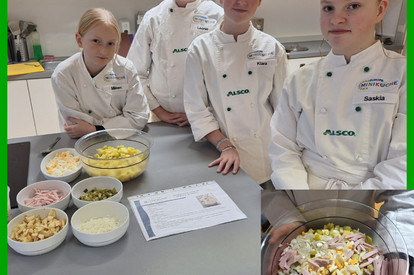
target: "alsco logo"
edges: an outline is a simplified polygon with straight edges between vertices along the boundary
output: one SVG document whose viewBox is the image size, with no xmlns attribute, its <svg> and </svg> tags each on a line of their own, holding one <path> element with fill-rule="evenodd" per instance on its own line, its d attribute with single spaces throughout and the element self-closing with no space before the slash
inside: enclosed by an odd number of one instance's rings
<svg viewBox="0 0 414 275">
<path fill-rule="evenodd" d="M 361 82 L 358 86 L 358 89 L 362 90 L 366 90 L 370 87 L 376 87 L 385 88 L 398 85 L 398 81 L 385 82 L 383 79 L 372 79 L 368 80 L 365 80 Z"/>
<path fill-rule="evenodd" d="M 175 49 L 171 52 L 174 53 L 178 53 L 187 52 L 188 49 L 186 48 L 183 48 L 179 49 Z"/>
<path fill-rule="evenodd" d="M 208 17 L 200 15 L 194 15 L 193 18 L 193 22 L 196 23 L 208 24 L 212 24 L 214 25 L 217 21 L 214 19 L 209 19 Z"/>
<path fill-rule="evenodd" d="M 108 74 L 105 74 L 104 77 L 104 81 L 109 82 L 113 80 L 119 80 L 126 79 L 126 76 L 116 76 L 116 74 L 112 73 Z"/>
<path fill-rule="evenodd" d="M 323 134 L 323 135 L 338 136 L 355 136 L 355 132 L 353 131 L 347 131 L 337 130 L 333 130 L 327 129 Z"/>
<path fill-rule="evenodd" d="M 261 50 L 257 50 L 257 51 L 252 52 L 247 55 L 248 60 L 249 59 L 253 59 L 257 57 L 263 57 L 274 56 L 275 52 L 274 51 L 268 52 L 267 53 Z"/>
<path fill-rule="evenodd" d="M 230 90 L 227 94 L 228 97 L 231 96 L 241 95 L 250 93 L 251 92 L 247 89 L 243 89 L 245 90 L 231 91 Z"/>
</svg>

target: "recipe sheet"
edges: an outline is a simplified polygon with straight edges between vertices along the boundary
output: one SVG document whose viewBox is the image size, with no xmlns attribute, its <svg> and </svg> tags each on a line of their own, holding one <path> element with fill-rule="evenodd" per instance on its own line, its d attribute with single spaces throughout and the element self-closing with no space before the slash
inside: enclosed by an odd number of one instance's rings
<svg viewBox="0 0 414 275">
<path fill-rule="evenodd" d="M 147 241 L 175 234 L 213 226 L 220 224 L 247 218 L 245 215 L 215 181 L 210 181 L 186 186 L 128 197 L 131 207 L 143 233 Z"/>
</svg>

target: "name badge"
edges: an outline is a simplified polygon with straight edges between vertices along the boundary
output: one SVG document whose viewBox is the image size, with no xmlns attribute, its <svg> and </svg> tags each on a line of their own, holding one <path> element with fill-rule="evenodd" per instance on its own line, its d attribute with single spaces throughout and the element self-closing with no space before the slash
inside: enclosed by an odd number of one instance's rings
<svg viewBox="0 0 414 275">
<path fill-rule="evenodd" d="M 393 93 L 364 93 L 362 94 L 358 94 L 353 96 L 352 103 L 355 104 L 360 104 L 379 103 L 385 103 L 392 104 L 398 102 L 399 98 L 399 94 Z"/>
<path fill-rule="evenodd" d="M 249 60 L 247 64 L 248 69 L 249 68 L 260 67 L 267 67 L 271 66 L 272 67 L 276 66 L 276 60 L 272 59 L 266 59 L 262 60 Z"/>
<path fill-rule="evenodd" d="M 194 31 L 203 32 L 207 32 L 211 30 L 216 25 L 217 21 L 217 20 L 209 18 L 205 16 L 201 15 L 194 15 L 193 17 L 193 21 L 191 25 L 191 29 Z"/>
<path fill-rule="evenodd" d="M 122 84 L 112 83 L 114 84 L 104 86 L 103 89 L 104 91 L 108 92 L 112 92 L 123 91 L 127 90 L 128 86 L 127 84 Z"/>
</svg>

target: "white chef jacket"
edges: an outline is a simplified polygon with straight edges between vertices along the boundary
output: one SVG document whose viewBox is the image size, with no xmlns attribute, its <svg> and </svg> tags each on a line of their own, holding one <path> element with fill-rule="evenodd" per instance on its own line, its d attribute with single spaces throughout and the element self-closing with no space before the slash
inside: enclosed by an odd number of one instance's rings
<svg viewBox="0 0 414 275">
<path fill-rule="evenodd" d="M 391 223 L 393 223 L 403 236 L 410 256 L 414 257 L 414 190 L 400 191 L 402 190 L 283 190 L 271 192 L 266 190 L 262 192 L 261 203 L 262 214 L 267 218 L 272 225 L 278 224 L 279 219 L 289 211 L 293 211 L 296 207 L 305 203 L 327 199 L 338 199 L 349 200 L 362 203 L 374 208 L 376 203 L 384 202 L 380 208 L 380 212 L 387 218 L 380 218 L 380 221 L 389 232 L 394 239 L 397 235 Z M 399 252 L 404 252 L 404 247 L 402 243 L 396 243 Z M 381 233 L 383 229 L 377 227 L 380 236 L 386 236 Z"/>
<path fill-rule="evenodd" d="M 212 1 L 203 0 L 199 0 L 189 3 L 183 8 L 177 6 L 175 0 L 164 0 L 157 6 L 146 12 L 134 38 L 127 56 L 134 64 L 137 69 L 141 82 L 151 110 L 160 106 L 169 112 L 180 113 L 184 113 L 183 98 L 183 86 L 185 65 L 185 61 L 187 54 L 187 48 L 193 39 L 199 35 L 211 31 L 216 26 L 223 13 L 223 9 Z"/>
<path fill-rule="evenodd" d="M 218 129 L 229 138 L 231 142 L 237 149 L 240 156 L 241 168 L 256 181 L 260 184 L 270 179 L 271 170 L 268 149 L 270 138 L 270 129 L 269 124 L 283 86 L 283 82 L 287 73 L 287 60 L 284 48 L 276 39 L 256 29 L 251 25 L 247 32 L 237 37 L 237 42 L 232 35 L 226 34 L 217 28 L 210 33 L 200 36 L 193 41 L 188 50 L 184 88 L 184 100 L 185 110 L 191 126 L 195 140 L 202 141 L 208 133 Z"/>
<path fill-rule="evenodd" d="M 271 123 L 272 139 L 269 152 L 272 164 L 272 181 L 277 189 L 346 189 L 353 188 L 376 189 L 406 189 L 406 59 L 395 52 L 383 50 L 382 45 L 378 42 L 372 46 L 353 56 L 348 65 L 343 56 L 335 55 L 331 52 L 324 58 L 301 68 L 288 77 Z"/>
<path fill-rule="evenodd" d="M 141 129 L 146 125 L 149 115 L 149 107 L 137 74 L 136 70 L 131 61 L 118 55 L 113 58 L 99 74 L 92 78 L 87 69 L 80 51 L 59 64 L 53 73 L 51 79 L 59 111 L 62 130 L 64 123 L 73 124 L 65 119 L 69 116 L 83 120 L 93 125 L 98 125 L 102 126 L 106 129 L 115 128 L 130 128 Z"/>
</svg>

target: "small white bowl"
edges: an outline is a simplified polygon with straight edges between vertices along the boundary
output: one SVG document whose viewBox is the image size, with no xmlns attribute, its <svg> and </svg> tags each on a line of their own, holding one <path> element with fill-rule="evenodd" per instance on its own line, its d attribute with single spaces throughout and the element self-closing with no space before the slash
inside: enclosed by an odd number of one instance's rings
<svg viewBox="0 0 414 275">
<path fill-rule="evenodd" d="M 79 199 L 79 197 L 85 194 L 84 191 L 86 189 L 91 190 L 95 188 L 100 189 L 110 189 L 115 188 L 118 193 L 113 196 L 101 201 L 113 201 L 118 202 L 122 199 L 123 193 L 123 187 L 122 183 L 117 179 L 112 177 L 98 176 L 95 177 L 91 177 L 80 181 L 73 186 L 71 190 L 71 194 L 73 203 L 79 208 L 88 204 L 98 202 L 96 201 L 87 201 Z"/>
<path fill-rule="evenodd" d="M 8 237 L 8 245 L 19 254 L 30 256 L 40 255 L 48 252 L 54 249 L 61 244 L 64 240 L 68 232 L 69 225 L 68 224 L 68 218 L 67 214 L 63 211 L 59 209 L 55 208 L 42 208 L 40 209 L 33 209 L 19 215 L 13 219 L 8 223 L 7 231 Z M 66 223 L 64 227 L 56 234 L 46 239 L 34 242 L 21 242 L 13 240 L 10 237 L 12 231 L 14 227 L 22 223 L 26 216 L 39 215 L 43 219 L 48 216 L 51 209 L 56 210 L 56 219 L 65 219 Z"/>
<path fill-rule="evenodd" d="M 120 203 L 111 201 L 101 201 L 92 203 L 80 208 L 72 215 L 71 224 L 72 231 L 75 237 L 82 243 L 89 246 L 96 247 L 108 245 L 117 241 L 126 233 L 129 225 L 129 212 L 126 206 Z M 119 220 L 120 226 L 110 232 L 94 234 L 85 233 L 78 230 L 81 225 L 92 218 L 104 217 L 105 216 L 114 216 Z"/>
<path fill-rule="evenodd" d="M 37 209 L 47 207 L 57 208 L 63 210 L 67 208 L 70 202 L 71 195 L 71 186 L 67 182 L 59 180 L 46 180 L 31 184 L 20 190 L 16 197 L 16 200 L 18 204 L 18 208 L 23 212 L 33 209 Z M 25 205 L 25 200 L 33 197 L 35 193 L 34 190 L 36 188 L 42 190 L 59 190 L 63 192 L 64 197 L 58 202 L 43 206 L 35 207 Z"/>
<path fill-rule="evenodd" d="M 53 151 L 44 157 L 41 163 L 40 168 L 42 173 L 46 179 L 62 180 L 63 181 L 70 182 L 77 178 L 80 174 L 82 169 L 82 166 L 79 155 L 74 148 L 62 148 L 54 151 Z M 78 157 L 79 160 L 77 164 L 77 169 L 73 171 L 68 174 L 61 176 L 55 176 L 48 173 L 47 174 L 46 166 L 49 161 L 53 159 L 56 155 L 67 151 L 70 151 L 74 156 Z"/>
</svg>

